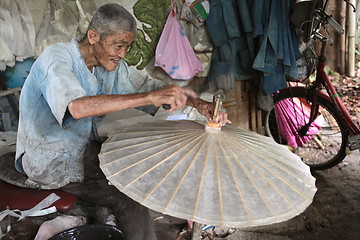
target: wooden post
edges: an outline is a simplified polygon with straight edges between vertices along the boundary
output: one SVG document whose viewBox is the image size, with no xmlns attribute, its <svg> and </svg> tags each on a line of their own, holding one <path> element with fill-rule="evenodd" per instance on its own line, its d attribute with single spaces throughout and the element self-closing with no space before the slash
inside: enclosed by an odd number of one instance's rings
<svg viewBox="0 0 360 240">
<path fill-rule="evenodd" d="M 348 76 L 353 77 L 355 76 L 355 39 L 356 27 L 355 12 L 354 14 L 353 9 L 349 4 L 347 7 L 348 33 L 348 65 L 347 70 Z M 356 3 L 356 0 L 351 0 L 348 2 L 352 3 L 355 7 Z"/>
<path fill-rule="evenodd" d="M 232 122 L 232 126 L 239 127 L 249 130 L 249 118 L 250 120 L 249 111 L 249 101 L 250 97 L 248 92 L 246 89 L 246 85 L 247 81 L 245 80 L 238 80 L 235 84 L 235 89 L 227 92 L 225 94 L 225 102 L 229 102 L 234 103 L 227 107 L 226 110 L 228 117 Z"/>
<path fill-rule="evenodd" d="M 192 238 L 190 239 L 195 240 L 201 240 L 202 226 L 202 224 L 195 222 L 193 224 Z"/>
<path fill-rule="evenodd" d="M 251 131 L 257 132 L 257 128 L 256 111 L 257 102 L 256 100 L 257 98 L 255 94 L 251 93 L 250 96 L 250 121 Z"/>
<path fill-rule="evenodd" d="M 346 34 L 342 34 L 340 37 L 340 74 L 344 75 L 346 72 Z M 339 22 L 342 27 L 345 28 L 346 24 L 346 3 L 345 1 L 341 1 L 341 5 L 340 9 L 341 9 L 340 13 L 340 17 Z"/>
</svg>

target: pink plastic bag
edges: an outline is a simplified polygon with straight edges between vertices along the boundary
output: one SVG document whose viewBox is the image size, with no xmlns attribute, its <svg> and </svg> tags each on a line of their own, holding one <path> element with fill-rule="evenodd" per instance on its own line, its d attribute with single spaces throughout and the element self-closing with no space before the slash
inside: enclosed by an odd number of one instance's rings
<svg viewBox="0 0 360 240">
<path fill-rule="evenodd" d="M 172 10 L 168 16 L 168 17 L 156 48 L 155 61 L 155 66 L 158 66 L 165 70 L 171 78 L 176 79 L 186 80 L 190 79 L 194 77 L 197 72 L 203 71 L 203 66 L 197 58 L 191 45 L 186 35 L 182 30 L 180 25 L 177 20 Z"/>
</svg>

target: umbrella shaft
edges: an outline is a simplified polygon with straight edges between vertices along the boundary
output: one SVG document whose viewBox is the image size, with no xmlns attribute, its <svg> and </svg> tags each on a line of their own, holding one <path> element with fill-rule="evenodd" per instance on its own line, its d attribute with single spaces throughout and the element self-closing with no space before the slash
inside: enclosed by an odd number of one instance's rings
<svg viewBox="0 0 360 240">
<path fill-rule="evenodd" d="M 219 94 L 215 94 L 213 97 L 213 103 L 212 116 L 211 120 L 215 122 L 217 117 L 220 105 L 221 99 L 221 95 Z"/>
</svg>

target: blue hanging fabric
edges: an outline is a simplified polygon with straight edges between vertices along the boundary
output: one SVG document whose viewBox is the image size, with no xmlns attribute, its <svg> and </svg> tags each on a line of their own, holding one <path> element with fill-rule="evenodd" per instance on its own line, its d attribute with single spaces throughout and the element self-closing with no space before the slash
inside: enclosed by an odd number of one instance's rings
<svg viewBox="0 0 360 240">
<path fill-rule="evenodd" d="M 208 90 L 212 91 L 216 91 L 217 89 L 230 90 L 234 88 L 236 79 L 237 80 L 249 79 L 254 78 L 254 71 L 251 67 L 253 56 L 252 24 L 246 0 L 212 0 L 210 3 L 210 12 L 206 22 L 209 34 L 214 45 L 214 49 L 209 74 L 206 82 Z"/>
<path fill-rule="evenodd" d="M 208 88 L 211 90 L 217 89 L 230 90 L 234 88 L 236 80 L 254 79 L 256 70 L 264 76 L 260 86 L 261 90 L 266 94 L 270 94 L 286 86 L 286 76 L 293 78 L 297 78 L 297 69 L 296 60 L 301 57 L 298 41 L 293 27 L 290 22 L 290 16 L 294 4 L 294 0 L 255 0 L 251 1 L 243 0 L 212 0 L 211 3 L 210 13 L 206 22 L 210 36 L 214 45 L 214 50 L 209 75 L 207 81 Z"/>
<path fill-rule="evenodd" d="M 254 0 L 253 5 L 252 17 L 256 30 L 255 34 L 259 38 L 260 46 L 254 61 L 253 64 L 253 68 L 261 72 L 263 72 L 264 78 L 261 88 L 265 94 L 270 94 L 278 90 L 287 86 L 286 77 L 297 78 L 298 73 L 297 70 L 296 60 L 301 57 L 298 40 L 290 21 L 290 16 L 294 2 L 294 0 Z M 262 12 L 256 12 L 260 10 Z"/>
</svg>

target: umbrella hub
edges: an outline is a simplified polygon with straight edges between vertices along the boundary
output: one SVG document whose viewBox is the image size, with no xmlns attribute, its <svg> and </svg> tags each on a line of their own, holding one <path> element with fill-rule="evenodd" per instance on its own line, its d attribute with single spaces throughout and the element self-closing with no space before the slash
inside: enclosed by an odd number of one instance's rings
<svg viewBox="0 0 360 240">
<path fill-rule="evenodd" d="M 222 91 L 218 91 L 218 92 L 214 94 L 213 98 L 212 107 L 212 113 L 211 120 L 210 120 L 206 123 L 205 128 L 206 132 L 211 133 L 216 133 L 220 131 L 221 129 L 221 127 L 219 123 L 215 122 L 218 115 L 219 109 L 219 108 L 224 97 L 224 95 Z"/>
<path fill-rule="evenodd" d="M 205 126 L 205 131 L 209 133 L 217 133 L 221 131 L 221 129 L 220 124 L 212 121 L 208 121 Z"/>
</svg>

